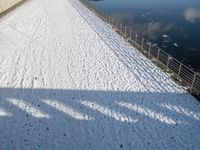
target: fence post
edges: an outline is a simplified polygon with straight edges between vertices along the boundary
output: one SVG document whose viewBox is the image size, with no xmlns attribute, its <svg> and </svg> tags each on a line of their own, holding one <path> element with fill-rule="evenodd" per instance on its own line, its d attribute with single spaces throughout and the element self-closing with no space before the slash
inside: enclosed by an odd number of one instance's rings
<svg viewBox="0 0 200 150">
<path fill-rule="evenodd" d="M 117 31 L 118 30 L 119 32 L 120 25 L 118 20 L 116 20 Z"/>
<path fill-rule="evenodd" d="M 150 42 L 149 47 L 148 58 L 150 58 L 151 52 L 151 48 L 152 46 Z"/>
<path fill-rule="evenodd" d="M 101 9 L 100 12 L 100 17 L 103 18 Z"/>
<path fill-rule="evenodd" d="M 160 51 L 160 49 L 158 49 L 157 60 L 158 61 L 159 61 Z"/>
<path fill-rule="evenodd" d="M 127 27 L 125 25 L 125 36 L 126 38 Z"/>
<path fill-rule="evenodd" d="M 116 20 L 116 26 L 117 32 L 119 29 L 119 25 L 118 27 L 119 24 L 117 18 Z"/>
<path fill-rule="evenodd" d="M 144 38 L 142 36 L 142 43 L 141 47 L 143 50 L 144 42 Z"/>
<path fill-rule="evenodd" d="M 98 9 L 98 13 L 101 19 L 101 11 L 102 10 Z"/>
<path fill-rule="evenodd" d="M 137 44 L 137 40 L 138 36 L 136 32 L 135 41 Z"/>
<path fill-rule="evenodd" d="M 111 24 L 113 27 L 113 18 L 111 16 Z"/>
<path fill-rule="evenodd" d="M 166 68 L 167 66 L 167 72 L 169 69 L 169 65 L 170 59 L 171 59 L 169 55 L 168 54 L 167 64 Z"/>
<path fill-rule="evenodd" d="M 100 17 L 100 9 L 98 9 L 98 13 Z"/>
<path fill-rule="evenodd" d="M 130 27 L 130 36 L 129 36 L 132 41 L 132 29 Z"/>
<path fill-rule="evenodd" d="M 117 25 L 117 23 L 115 18 L 113 18 L 115 29 Z"/>
<path fill-rule="evenodd" d="M 113 18 L 113 25 L 115 28 L 115 18 Z"/>
<path fill-rule="evenodd" d="M 190 92 L 192 92 L 194 85 L 197 73 L 194 73 L 194 75 L 190 89 Z"/>
<path fill-rule="evenodd" d="M 102 10 L 102 17 L 104 21 L 104 12 Z"/>
<path fill-rule="evenodd" d="M 178 72 L 178 74 L 177 78 L 179 78 L 182 66 L 182 64 L 180 64 Z"/>
</svg>

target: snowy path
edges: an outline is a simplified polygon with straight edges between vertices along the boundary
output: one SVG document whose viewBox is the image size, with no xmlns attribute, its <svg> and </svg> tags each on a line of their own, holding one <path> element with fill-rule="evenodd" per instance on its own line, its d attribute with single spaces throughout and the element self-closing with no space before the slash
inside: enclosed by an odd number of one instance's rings
<svg viewBox="0 0 200 150">
<path fill-rule="evenodd" d="M 199 102 L 177 85 L 165 74 L 119 36 L 106 24 L 100 20 L 92 13 L 76 0 L 30 0 L 9 14 L 0 19 L 0 150 L 22 150 L 26 149 L 57 150 L 65 149 L 70 150 L 109 149 L 107 150 L 127 149 L 176 149 L 194 149 L 198 150 L 200 146 L 200 109 Z"/>
</svg>

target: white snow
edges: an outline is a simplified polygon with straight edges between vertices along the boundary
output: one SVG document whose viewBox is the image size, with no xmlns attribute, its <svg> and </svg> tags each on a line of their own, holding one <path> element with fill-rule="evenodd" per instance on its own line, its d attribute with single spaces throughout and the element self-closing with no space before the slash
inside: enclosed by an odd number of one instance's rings
<svg viewBox="0 0 200 150">
<path fill-rule="evenodd" d="M 86 115 L 85 116 L 81 113 L 80 113 L 68 106 L 66 106 L 66 104 L 61 103 L 61 102 L 49 100 L 42 100 L 42 102 L 47 103 L 45 104 L 49 105 L 62 112 L 65 113 L 75 119 L 80 120 L 91 120 L 92 118 Z"/>
<path fill-rule="evenodd" d="M 31 115 L 36 118 L 48 118 L 49 120 L 50 116 L 48 115 L 46 115 L 41 111 L 30 104 L 22 100 L 14 99 L 7 99 L 8 102 L 16 106 L 20 109 Z"/>
<path fill-rule="evenodd" d="M 13 115 L 7 112 L 2 108 L 0 108 L 0 117 L 9 117 Z"/>
<path fill-rule="evenodd" d="M 190 149 L 199 149 L 200 143 L 200 111 L 199 102 L 178 85 L 166 74 L 147 59 L 136 49 L 130 45 L 111 28 L 86 8 L 78 0 L 29 0 L 12 12 L 0 19 L 0 140 L 0 150 L 22 150 L 26 149 L 57 150 L 66 149 L 70 150 L 95 149 L 99 150 L 106 149 L 110 150 L 125 149 L 173 149 L 177 150 Z"/>
</svg>

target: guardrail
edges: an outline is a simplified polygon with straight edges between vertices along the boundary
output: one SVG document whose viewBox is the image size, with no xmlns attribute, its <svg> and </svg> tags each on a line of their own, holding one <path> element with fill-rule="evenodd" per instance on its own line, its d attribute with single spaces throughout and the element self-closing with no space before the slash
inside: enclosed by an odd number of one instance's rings
<svg viewBox="0 0 200 150">
<path fill-rule="evenodd" d="M 97 8 L 86 0 L 79 0 L 80 2 L 97 15 L 97 16 L 110 25 L 120 34 L 126 39 L 134 46 L 138 48 L 144 55 L 155 63 L 165 71 L 171 74 L 172 78 L 179 82 L 189 90 L 189 92 L 193 93 L 197 95 L 200 95 L 200 75 L 199 73 L 194 71 L 164 51 L 154 44 L 149 41 L 139 34 L 134 31 L 131 27 L 123 25 L 123 23 L 119 21 L 119 20 L 108 14 L 98 8 Z"/>
</svg>

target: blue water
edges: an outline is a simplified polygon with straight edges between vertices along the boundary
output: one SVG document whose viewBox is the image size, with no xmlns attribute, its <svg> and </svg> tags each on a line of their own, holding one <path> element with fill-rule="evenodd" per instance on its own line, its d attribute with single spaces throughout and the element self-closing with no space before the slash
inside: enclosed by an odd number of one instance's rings
<svg viewBox="0 0 200 150">
<path fill-rule="evenodd" d="M 141 34 L 147 38 L 151 41 L 158 44 L 160 48 L 161 48 L 185 64 L 191 67 L 195 70 L 200 71 L 200 0 L 90 0 L 91 3 L 100 8 L 104 11 L 120 19 L 125 24 L 133 27 L 137 32 Z"/>
</svg>

